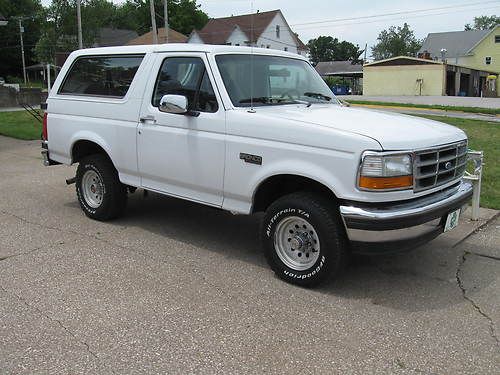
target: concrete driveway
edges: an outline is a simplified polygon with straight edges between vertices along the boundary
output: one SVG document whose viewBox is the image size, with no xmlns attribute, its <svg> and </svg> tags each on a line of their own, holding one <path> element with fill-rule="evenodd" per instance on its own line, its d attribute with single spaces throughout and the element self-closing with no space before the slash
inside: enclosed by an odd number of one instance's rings
<svg viewBox="0 0 500 375">
<path fill-rule="evenodd" d="M 84 216 L 77 203 L 73 186 L 65 186 L 64 179 L 72 176 L 74 169 L 62 166 L 46 168 L 41 166 L 38 142 L 23 142 L 0 137 L 0 344 L 0 374 L 64 373 L 73 374 L 297 373 L 498 374 L 500 370 L 500 220 L 492 221 L 476 234 L 462 240 L 472 227 L 464 221 L 461 229 L 408 254 L 381 258 L 356 258 L 341 280 L 314 290 L 301 289 L 278 280 L 266 265 L 257 241 L 258 217 L 237 216 L 178 200 L 152 195 L 145 199 L 138 193 L 130 197 L 127 215 L 122 219 L 107 223 L 91 221 Z"/>
</svg>

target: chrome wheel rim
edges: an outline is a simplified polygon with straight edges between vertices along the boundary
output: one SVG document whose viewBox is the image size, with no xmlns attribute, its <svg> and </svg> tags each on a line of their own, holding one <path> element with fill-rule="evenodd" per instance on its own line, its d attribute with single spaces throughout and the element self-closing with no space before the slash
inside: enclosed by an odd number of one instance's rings
<svg viewBox="0 0 500 375">
<path fill-rule="evenodd" d="M 274 245 L 276 253 L 282 262 L 288 267 L 297 271 L 303 271 L 309 269 L 315 264 L 319 257 L 320 251 L 320 245 L 319 238 L 315 229 L 309 222 L 302 218 L 295 216 L 291 216 L 285 218 L 279 222 L 276 228 L 274 236 Z"/>
<path fill-rule="evenodd" d="M 100 175 L 93 170 L 89 170 L 84 173 L 82 180 L 82 185 L 81 183 L 83 197 L 85 201 L 90 207 L 94 208 L 98 208 L 101 204 L 103 199 L 104 191 L 104 186 Z"/>
</svg>

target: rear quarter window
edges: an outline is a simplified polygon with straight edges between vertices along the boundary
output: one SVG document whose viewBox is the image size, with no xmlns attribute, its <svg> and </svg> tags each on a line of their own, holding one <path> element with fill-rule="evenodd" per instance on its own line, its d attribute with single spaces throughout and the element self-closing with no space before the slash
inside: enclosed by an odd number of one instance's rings
<svg viewBox="0 0 500 375">
<path fill-rule="evenodd" d="M 60 89 L 58 94 L 124 98 L 138 69 L 143 59 L 144 55 L 116 55 L 114 56 L 92 56 L 80 57 L 74 62 L 66 76 Z"/>
</svg>

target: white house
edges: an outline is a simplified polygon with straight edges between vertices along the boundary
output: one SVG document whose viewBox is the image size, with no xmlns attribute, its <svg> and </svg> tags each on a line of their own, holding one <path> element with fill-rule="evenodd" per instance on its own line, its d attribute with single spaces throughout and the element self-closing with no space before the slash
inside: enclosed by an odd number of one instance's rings
<svg viewBox="0 0 500 375">
<path fill-rule="evenodd" d="M 220 18 L 210 19 L 203 29 L 199 30 L 193 30 L 186 43 L 217 44 L 221 45 L 252 46 L 266 48 L 277 49 L 300 54 L 305 56 L 309 50 L 291 29 L 280 10 L 274 10 L 265 12 Z"/>
</svg>

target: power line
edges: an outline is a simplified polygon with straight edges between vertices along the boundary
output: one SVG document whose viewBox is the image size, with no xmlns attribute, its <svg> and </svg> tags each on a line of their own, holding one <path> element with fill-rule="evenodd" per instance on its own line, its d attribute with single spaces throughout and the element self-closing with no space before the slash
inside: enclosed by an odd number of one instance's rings
<svg viewBox="0 0 500 375">
<path fill-rule="evenodd" d="M 353 22 L 328 25 L 313 26 L 299 27 L 295 28 L 295 30 L 303 30 L 325 28 L 333 28 L 337 27 L 354 25 L 375 23 L 398 20 L 403 20 L 416 18 L 429 17 L 441 15 L 446 15 L 454 13 L 467 12 L 474 10 L 485 10 L 496 9 L 500 7 L 500 5 L 495 5 L 497 6 L 490 7 L 471 9 L 460 9 L 453 11 L 442 12 L 429 14 L 411 15 L 404 17 L 384 18 L 386 19 L 371 20 L 360 22 Z"/>
<path fill-rule="evenodd" d="M 459 7 L 468 7 L 478 5 L 484 5 L 492 3 L 496 3 L 500 2 L 499 0 L 494 0 L 492 1 L 478 2 L 474 3 L 462 4 L 458 4 L 442 7 L 431 8 L 415 10 L 400 11 L 396 12 L 380 14 L 363 16 L 347 18 L 342 18 L 327 20 L 309 22 L 303 23 L 292 24 L 289 26 L 297 26 L 318 24 L 325 23 L 330 23 L 346 21 L 357 20 L 397 15 L 416 13 L 448 9 L 453 9 Z"/>
</svg>

